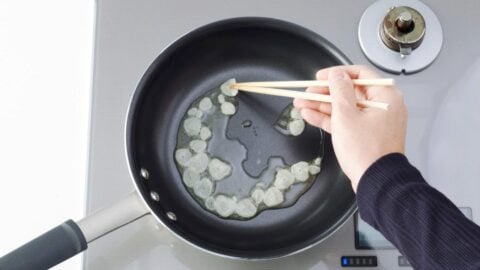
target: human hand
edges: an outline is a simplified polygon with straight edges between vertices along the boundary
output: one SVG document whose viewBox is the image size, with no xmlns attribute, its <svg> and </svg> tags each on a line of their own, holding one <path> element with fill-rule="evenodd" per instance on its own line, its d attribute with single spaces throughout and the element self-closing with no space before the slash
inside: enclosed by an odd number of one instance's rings
<svg viewBox="0 0 480 270">
<path fill-rule="evenodd" d="M 369 68 L 364 66 L 340 66 L 319 70 L 316 75 L 318 80 L 329 80 L 329 88 L 308 87 L 306 91 L 324 94 L 330 93 L 332 100 L 331 104 L 320 102 L 297 99 L 294 100 L 294 106 L 301 110 L 301 114 L 305 121 L 326 131 L 331 133 L 334 151 L 342 169 L 351 181 L 354 191 L 356 191 L 360 178 L 371 165 L 381 157 L 390 153 L 404 153 L 407 118 L 407 111 L 402 95 L 396 87 L 375 86 L 365 87 L 354 86 L 351 79 L 360 79 L 379 78 L 379 75 Z M 388 111 L 374 108 L 358 108 L 356 102 L 361 99 L 373 100 L 390 104 Z"/>
</svg>

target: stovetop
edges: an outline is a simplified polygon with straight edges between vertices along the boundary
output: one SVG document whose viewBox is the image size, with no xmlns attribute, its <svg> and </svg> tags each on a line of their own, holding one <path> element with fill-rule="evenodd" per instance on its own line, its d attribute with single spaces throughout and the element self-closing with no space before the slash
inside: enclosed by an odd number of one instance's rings
<svg viewBox="0 0 480 270">
<path fill-rule="evenodd" d="M 294 2 L 274 0 L 255 1 L 251 0 L 236 1 L 214 0 L 194 1 L 178 0 L 174 1 L 152 0 L 135 1 L 119 0 L 97 0 L 93 92 L 91 122 L 90 154 L 87 193 L 87 209 L 88 213 L 108 205 L 129 194 L 134 188 L 129 176 L 124 147 L 124 123 L 130 96 L 147 67 L 165 47 L 182 35 L 202 25 L 221 19 L 244 16 L 259 16 L 276 18 L 292 22 L 313 30 L 329 40 L 357 64 L 371 65 L 362 53 L 357 37 L 357 28 L 362 12 L 375 1 L 367 0 L 358 1 L 350 0 L 331 1 L 323 0 Z M 409 122 L 407 134 L 407 156 L 422 172 L 428 181 L 452 199 L 457 206 L 470 208 L 474 221 L 480 224 L 480 200 L 476 191 L 480 189 L 480 172 L 479 159 L 475 154 L 480 152 L 480 122 L 477 117 L 480 113 L 478 83 L 480 79 L 480 28 L 476 27 L 480 8 L 480 2 L 475 0 L 453 1 L 429 1 L 424 1 L 435 13 L 442 24 L 444 40 L 440 54 L 432 65 L 419 73 L 408 75 L 393 75 L 379 71 L 382 75 L 395 78 L 398 86 L 403 92 L 409 111 Z M 160 225 L 150 216 L 146 216 L 90 244 L 84 259 L 84 270 L 128 269 L 339 269 L 342 255 L 377 255 L 379 266 L 371 269 L 398 269 L 398 250 L 359 250 L 355 248 L 353 218 L 331 237 L 311 249 L 286 258 L 258 262 L 234 260 L 218 257 L 193 248 L 179 240 Z"/>
</svg>

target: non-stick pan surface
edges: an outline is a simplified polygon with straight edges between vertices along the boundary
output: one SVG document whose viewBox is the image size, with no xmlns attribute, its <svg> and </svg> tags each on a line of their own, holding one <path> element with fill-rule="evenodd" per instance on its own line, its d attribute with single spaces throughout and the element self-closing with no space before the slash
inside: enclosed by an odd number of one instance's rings
<svg viewBox="0 0 480 270">
<path fill-rule="evenodd" d="M 178 127 L 188 107 L 195 99 L 232 77 L 240 81 L 271 80 L 302 80 L 313 79 L 317 70 L 329 66 L 349 63 L 348 59 L 327 41 L 315 33 L 287 22 L 263 18 L 239 18 L 214 23 L 195 30 L 175 42 L 154 61 L 140 82 L 132 101 L 127 122 L 126 140 L 129 163 L 138 188 L 156 216 L 175 233 L 192 244 L 214 253 L 227 256 L 253 259 L 278 257 L 293 253 L 308 247 L 327 237 L 346 221 L 356 209 L 355 198 L 348 180 L 341 171 L 335 158 L 329 136 L 325 137 L 324 156 L 321 173 L 308 191 L 292 207 L 264 211 L 251 220 L 244 221 L 223 219 L 205 210 L 193 199 L 184 186 L 174 161 L 174 154 Z M 290 103 L 290 99 L 241 93 L 239 97 L 239 110 L 230 121 L 227 135 L 242 142 L 248 149 L 249 155 L 244 164 L 247 171 L 255 175 L 265 168 L 265 162 L 271 155 L 281 155 L 289 165 L 301 160 L 309 160 L 318 154 L 320 146 L 320 131 L 309 126 L 303 139 L 282 136 L 272 127 L 281 111 Z M 246 119 L 252 120 L 255 130 L 242 128 L 240 123 Z M 142 178 L 140 172 L 143 167 L 149 172 L 148 180 Z M 159 200 L 150 199 L 152 191 L 157 193 Z M 167 211 L 175 214 L 176 220 L 167 217 Z M 261 159 L 261 165 L 251 161 Z"/>
</svg>

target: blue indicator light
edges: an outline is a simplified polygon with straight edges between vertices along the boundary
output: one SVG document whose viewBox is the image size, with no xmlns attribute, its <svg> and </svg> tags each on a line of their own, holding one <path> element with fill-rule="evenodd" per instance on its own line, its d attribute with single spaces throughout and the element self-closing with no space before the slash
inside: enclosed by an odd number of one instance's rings
<svg viewBox="0 0 480 270">
<path fill-rule="evenodd" d="M 342 259 L 342 266 L 347 266 L 348 264 L 348 258 L 344 257 Z"/>
</svg>

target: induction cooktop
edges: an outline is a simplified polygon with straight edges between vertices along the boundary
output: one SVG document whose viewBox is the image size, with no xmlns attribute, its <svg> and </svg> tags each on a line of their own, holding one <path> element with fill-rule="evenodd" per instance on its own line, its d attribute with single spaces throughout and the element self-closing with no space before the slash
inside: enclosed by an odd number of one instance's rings
<svg viewBox="0 0 480 270">
<path fill-rule="evenodd" d="M 125 0 L 97 0 L 93 90 L 87 196 L 87 212 L 91 213 L 128 195 L 134 188 L 129 176 L 124 147 L 124 125 L 130 96 L 148 66 L 165 47 L 184 34 L 200 26 L 222 19 L 246 16 L 272 17 L 297 24 L 316 32 L 330 41 L 355 63 L 371 66 L 384 76 L 393 77 L 404 95 L 409 111 L 409 122 L 407 134 L 407 155 L 412 163 L 419 168 L 429 183 L 447 195 L 473 222 L 480 223 L 480 199 L 476 191 L 480 190 L 480 160 L 477 154 L 480 150 L 480 113 L 478 84 L 480 80 L 480 28 L 476 27 L 480 8 L 480 2 L 475 0 L 454 1 L 374 0 L 306 1 L 250 0 L 238 1 L 208 0 L 200 1 L 178 0 L 174 1 L 152 0 L 131 1 Z M 205 253 L 179 240 L 159 224 L 150 216 L 146 216 L 91 243 L 84 257 L 84 270 L 183 269 L 337 269 L 344 267 L 363 267 L 367 269 L 409 269 L 409 262 L 383 236 L 354 215 L 343 227 L 325 241 L 303 252 L 281 259 L 262 261 L 243 261 L 224 258 Z M 423 25 L 424 29 L 419 29 L 409 40 L 399 41 L 395 31 L 408 29 L 413 25 Z M 400 22 L 397 29 L 384 28 L 383 22 L 388 13 Z"/>
</svg>

